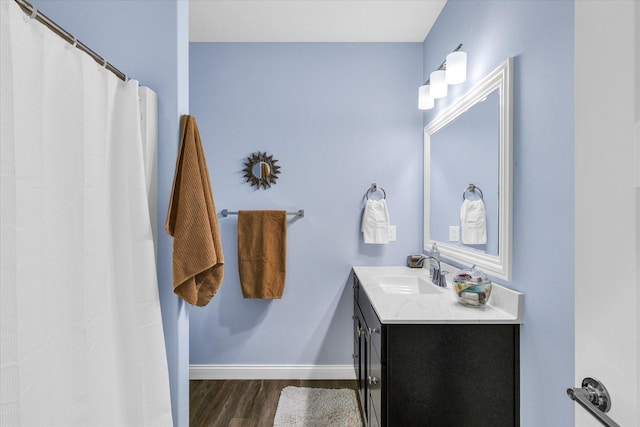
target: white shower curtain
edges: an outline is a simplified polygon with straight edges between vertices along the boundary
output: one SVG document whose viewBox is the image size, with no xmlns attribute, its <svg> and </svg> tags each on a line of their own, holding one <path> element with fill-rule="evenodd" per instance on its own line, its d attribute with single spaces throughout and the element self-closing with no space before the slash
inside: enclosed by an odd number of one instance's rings
<svg viewBox="0 0 640 427">
<path fill-rule="evenodd" d="M 90 58 L 23 13 L 13 1 L 1 1 L 0 44 L 0 176 L 0 275 L 0 426 L 148 426 L 172 424 L 167 367 L 157 285 L 152 235 L 146 194 L 137 81 L 122 82 Z"/>
</svg>

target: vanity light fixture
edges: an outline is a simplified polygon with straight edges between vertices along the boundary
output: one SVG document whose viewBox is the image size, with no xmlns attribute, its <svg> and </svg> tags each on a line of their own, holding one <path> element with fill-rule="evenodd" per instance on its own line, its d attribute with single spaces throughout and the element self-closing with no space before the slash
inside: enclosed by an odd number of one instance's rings
<svg viewBox="0 0 640 427">
<path fill-rule="evenodd" d="M 430 85 L 428 81 L 427 83 L 422 86 L 420 86 L 419 91 L 419 110 L 427 110 L 433 108 L 435 104 L 435 99 L 431 96 L 430 91 Z"/>
<path fill-rule="evenodd" d="M 431 96 L 435 99 L 443 98 L 447 96 L 448 86 L 446 80 L 446 71 L 443 69 L 439 69 L 434 71 L 430 74 L 431 92 Z"/>
<path fill-rule="evenodd" d="M 448 54 L 445 60 L 436 70 L 431 73 L 429 78 L 419 89 L 419 104 L 418 106 L 420 110 L 427 110 L 433 108 L 435 104 L 435 99 L 447 97 L 448 85 L 458 84 L 463 83 L 466 79 L 467 53 L 460 50 L 463 45 L 459 44 L 454 51 Z"/>
<path fill-rule="evenodd" d="M 466 74 L 467 56 L 466 52 L 458 50 L 462 45 L 460 44 L 458 48 L 446 56 L 446 84 L 453 85 L 463 83 L 466 79 Z"/>
</svg>

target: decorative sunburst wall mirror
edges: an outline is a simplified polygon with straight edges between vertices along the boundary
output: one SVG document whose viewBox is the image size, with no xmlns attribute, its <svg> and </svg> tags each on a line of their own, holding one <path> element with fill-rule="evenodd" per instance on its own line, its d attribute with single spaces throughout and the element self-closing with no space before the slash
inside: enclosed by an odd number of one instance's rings
<svg viewBox="0 0 640 427">
<path fill-rule="evenodd" d="M 277 176 L 280 172 L 280 166 L 275 165 L 278 160 L 274 159 L 273 155 L 269 155 L 265 152 L 257 152 L 259 153 L 254 153 L 247 157 L 243 171 L 245 173 L 244 177 L 252 186 L 256 186 L 259 190 L 261 187 L 264 189 L 270 188 L 272 184 L 276 184 Z"/>
</svg>

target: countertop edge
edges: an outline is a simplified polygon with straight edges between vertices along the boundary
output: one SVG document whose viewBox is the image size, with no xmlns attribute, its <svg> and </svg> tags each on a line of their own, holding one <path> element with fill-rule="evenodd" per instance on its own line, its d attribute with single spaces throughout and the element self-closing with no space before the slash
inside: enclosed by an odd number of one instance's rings
<svg viewBox="0 0 640 427">
<path fill-rule="evenodd" d="M 494 284 L 495 296 L 500 295 L 499 301 L 517 311 L 518 315 L 514 315 L 501 306 L 492 305 L 490 300 L 488 305 L 494 312 L 494 316 L 485 313 L 486 318 L 463 318 L 457 319 L 446 316 L 435 314 L 433 319 L 419 318 L 408 316 L 395 319 L 384 314 L 380 307 L 380 292 L 373 292 L 373 288 L 378 285 L 372 282 L 372 275 L 397 274 L 403 274 L 420 277 L 429 276 L 424 269 L 413 269 L 403 266 L 352 266 L 352 272 L 359 280 L 364 291 L 381 323 L 390 325 L 407 324 L 466 324 L 470 325 L 493 324 L 523 324 L 523 294 L 499 284 Z M 468 307 L 455 305 L 454 310 L 459 309 L 467 314 L 472 310 L 478 310 L 478 314 L 482 313 L 483 308 Z M 443 295 L 447 303 L 451 301 L 457 304 L 453 295 L 449 296 Z M 451 288 L 447 287 L 445 292 L 452 292 Z M 380 269 L 387 270 L 380 273 Z M 450 315 L 450 311 L 446 313 Z"/>
</svg>

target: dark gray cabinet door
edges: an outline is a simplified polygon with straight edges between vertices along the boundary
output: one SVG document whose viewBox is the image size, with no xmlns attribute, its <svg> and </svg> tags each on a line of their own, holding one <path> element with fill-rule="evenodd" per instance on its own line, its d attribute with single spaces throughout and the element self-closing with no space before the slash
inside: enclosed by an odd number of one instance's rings
<svg viewBox="0 0 640 427">
<path fill-rule="evenodd" d="M 427 426 L 476 427 L 519 426 L 519 400 L 518 327 L 513 325 L 469 325 L 447 324 L 443 325 L 394 325 L 387 329 L 387 365 L 386 392 L 387 426 L 423 425 Z"/>
</svg>

